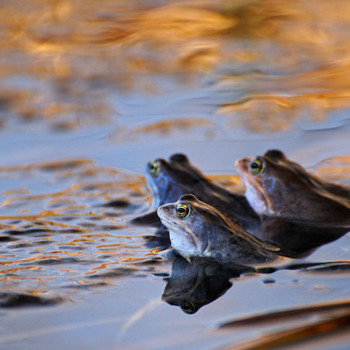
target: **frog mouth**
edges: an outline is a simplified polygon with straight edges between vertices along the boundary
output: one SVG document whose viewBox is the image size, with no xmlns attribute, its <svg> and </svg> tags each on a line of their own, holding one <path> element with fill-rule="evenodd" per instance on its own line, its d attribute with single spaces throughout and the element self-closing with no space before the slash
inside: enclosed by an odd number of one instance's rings
<svg viewBox="0 0 350 350">
<path fill-rule="evenodd" d="M 261 184 L 254 179 L 250 179 L 249 181 L 246 180 L 244 181 L 247 188 L 247 192 L 252 191 L 254 191 L 255 198 L 262 203 L 265 208 L 266 213 L 273 214 L 274 214 L 274 210 L 273 209 L 271 200 L 264 194 L 264 189 Z M 263 207 L 260 203 L 259 207 Z"/>
<path fill-rule="evenodd" d="M 167 218 L 166 218 L 161 219 L 169 223 L 169 226 L 176 229 L 176 236 L 180 238 L 181 239 L 185 239 L 190 242 L 192 246 L 196 247 L 196 241 L 195 237 L 192 232 L 187 229 L 182 224 L 181 226 L 178 222 L 170 220 Z"/>
<path fill-rule="evenodd" d="M 257 179 L 257 176 L 250 173 L 248 169 L 250 163 L 253 159 L 253 157 L 249 158 L 238 159 L 235 163 L 235 166 L 244 183 L 246 187 L 246 197 L 250 193 L 254 199 L 254 203 L 250 203 L 253 208 L 261 215 L 264 211 L 270 214 L 274 214 L 273 204 L 269 197 L 265 193 L 265 189 Z"/>
</svg>

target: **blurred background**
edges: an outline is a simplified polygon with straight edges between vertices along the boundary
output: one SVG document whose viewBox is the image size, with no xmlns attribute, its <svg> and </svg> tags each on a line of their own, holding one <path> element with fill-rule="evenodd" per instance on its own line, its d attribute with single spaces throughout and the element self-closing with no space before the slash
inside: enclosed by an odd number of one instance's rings
<svg viewBox="0 0 350 350">
<path fill-rule="evenodd" d="M 336 2 L 323 0 L 316 7 L 307 1 L 290 2 L 277 0 L 255 1 L 70 1 L 63 0 L 45 1 L 34 0 L 25 3 L 18 1 L 1 1 L 0 60 L 1 147 L 6 150 L 1 164 L 38 161 L 74 155 L 96 158 L 105 163 L 140 171 L 148 159 L 179 151 L 195 150 L 191 155 L 207 170 L 222 171 L 222 158 L 231 161 L 239 155 L 266 151 L 265 147 L 276 146 L 297 155 L 301 146 L 317 160 L 337 153 L 346 146 L 339 138 L 339 129 L 336 138 L 322 147 L 334 134 L 311 132 L 343 128 L 348 130 L 347 112 L 349 104 L 350 49 L 347 43 L 350 22 L 349 3 L 345 0 Z M 203 163 L 209 157 L 214 163 L 212 167 Z M 218 154 L 223 148 L 231 151 Z M 322 134 L 322 146 L 317 142 Z M 208 141 L 212 146 L 203 148 Z"/>
</svg>

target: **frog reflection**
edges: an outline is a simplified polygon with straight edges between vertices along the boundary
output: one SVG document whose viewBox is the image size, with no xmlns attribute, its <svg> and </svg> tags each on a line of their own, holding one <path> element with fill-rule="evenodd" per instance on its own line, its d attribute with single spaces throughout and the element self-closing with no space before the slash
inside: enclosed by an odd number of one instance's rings
<svg viewBox="0 0 350 350">
<path fill-rule="evenodd" d="M 255 272 L 255 268 L 231 264 L 227 265 L 222 265 L 215 261 L 208 259 L 194 258 L 189 262 L 180 256 L 176 256 L 172 262 L 172 273 L 167 282 L 162 298 L 167 304 L 179 306 L 181 310 L 188 314 L 192 314 L 196 312 L 203 306 L 215 300 L 226 292 L 232 285 L 230 279 L 236 277 L 245 272 Z"/>
<path fill-rule="evenodd" d="M 169 230 L 171 245 L 174 250 L 182 256 L 186 258 L 195 256 L 212 258 L 220 262 L 235 262 L 241 264 L 254 264 L 265 263 L 276 259 L 280 255 L 288 255 L 288 252 L 284 251 L 278 247 L 263 241 L 236 225 L 222 214 L 215 208 L 199 200 L 193 195 L 182 195 L 177 202 L 169 203 L 159 207 L 157 212 L 162 222 Z"/>
<path fill-rule="evenodd" d="M 337 225 L 325 223 L 311 222 L 306 222 L 279 217 L 262 216 L 261 226 L 252 233 L 264 241 L 268 241 L 273 243 L 280 247 L 284 251 L 288 252 L 288 257 L 301 258 L 308 256 L 319 247 L 334 241 L 338 239 L 348 232 L 349 232 L 349 225 Z"/>
<path fill-rule="evenodd" d="M 183 312 L 190 314 L 194 314 L 202 307 L 214 301 L 225 294 L 232 286 L 232 279 L 237 279 L 243 274 L 250 275 L 253 277 L 259 274 L 270 275 L 280 270 L 284 270 L 301 271 L 305 273 L 324 273 L 328 275 L 332 273 L 336 274 L 340 271 L 348 271 L 350 266 L 348 261 L 328 262 L 302 262 L 272 267 L 273 266 L 257 268 L 234 264 L 221 264 L 216 261 L 211 259 L 194 257 L 189 261 L 173 253 L 172 258 L 172 269 L 171 276 L 165 279 L 166 285 L 161 299 L 171 305 L 179 306 Z M 269 278 L 270 281 L 275 279 Z"/>
<path fill-rule="evenodd" d="M 173 154 L 168 161 L 161 158 L 147 164 L 146 171 L 147 182 L 153 194 L 154 204 L 156 208 L 164 204 L 176 201 L 181 195 L 188 194 L 193 194 L 202 201 L 215 207 L 234 222 L 245 228 L 253 228 L 259 226 L 259 217 L 253 210 L 244 196 L 230 192 L 208 180 L 200 171 L 191 164 L 186 156 L 182 154 Z M 134 223 L 148 224 L 156 222 L 155 213 L 152 213 L 133 220 Z"/>
<path fill-rule="evenodd" d="M 246 196 L 251 206 L 261 215 L 278 216 L 292 219 L 317 222 L 340 223 L 349 223 L 350 219 L 350 188 L 325 181 L 309 173 L 298 164 L 287 159 L 281 151 L 277 150 L 270 150 L 262 156 L 245 158 L 237 160 L 235 164 L 246 186 Z"/>
</svg>

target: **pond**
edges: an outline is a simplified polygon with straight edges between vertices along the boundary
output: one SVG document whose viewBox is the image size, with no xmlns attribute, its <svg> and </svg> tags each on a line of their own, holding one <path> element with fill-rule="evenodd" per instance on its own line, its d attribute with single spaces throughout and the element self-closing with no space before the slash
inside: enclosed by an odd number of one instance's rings
<svg viewBox="0 0 350 350">
<path fill-rule="evenodd" d="M 161 258 L 161 251 L 168 243 L 167 237 L 158 235 L 153 227 L 132 225 L 129 220 L 152 210 L 152 197 L 145 180 L 146 162 L 180 152 L 213 181 L 233 191 L 244 193 L 244 188 L 234 167 L 235 160 L 241 157 L 262 154 L 269 149 L 280 149 L 290 158 L 325 179 L 350 186 L 350 49 L 347 43 L 350 29 L 350 2 L 323 0 L 315 7 L 308 1 L 166 1 L 79 1 L 4 0 L 0 12 L 0 146 L 3 151 L 0 166 L 1 201 L 0 218 L 0 282 L 0 349 L 60 349 L 64 348 L 105 349 L 230 349 L 261 349 L 276 346 L 304 349 L 346 349 L 350 342 L 349 327 L 350 287 L 349 283 L 350 235 L 321 247 L 307 257 L 288 261 L 295 268 L 278 267 L 257 271 L 224 271 L 216 265 L 191 264 L 181 259 L 170 261 Z M 197 301 L 198 309 L 191 315 L 173 303 L 185 298 Z"/>
</svg>

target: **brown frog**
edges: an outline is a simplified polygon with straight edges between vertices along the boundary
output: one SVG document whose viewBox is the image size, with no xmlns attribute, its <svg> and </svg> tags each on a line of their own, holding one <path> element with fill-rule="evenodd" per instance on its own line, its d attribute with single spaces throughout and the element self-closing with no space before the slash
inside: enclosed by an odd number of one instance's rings
<svg viewBox="0 0 350 350">
<path fill-rule="evenodd" d="M 300 220 L 309 222 L 338 223 L 345 224 L 350 222 L 350 188 L 337 184 L 325 181 L 308 172 L 298 164 L 289 160 L 280 150 L 269 150 L 262 156 L 242 158 L 236 161 L 235 165 L 246 186 L 246 197 L 251 205 L 258 214 L 262 215 L 275 216 L 287 218 L 294 220 Z"/>
</svg>

